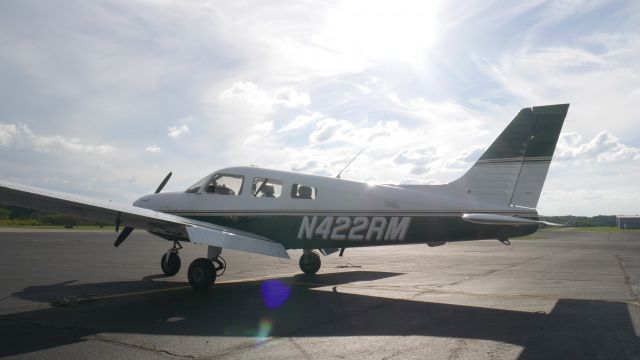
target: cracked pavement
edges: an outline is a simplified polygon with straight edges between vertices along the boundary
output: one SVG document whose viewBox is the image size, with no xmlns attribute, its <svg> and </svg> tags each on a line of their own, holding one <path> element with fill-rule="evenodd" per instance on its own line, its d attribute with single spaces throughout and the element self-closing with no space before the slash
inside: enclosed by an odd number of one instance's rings
<svg viewBox="0 0 640 360">
<path fill-rule="evenodd" d="M 640 232 L 593 233 L 570 231 L 543 231 L 528 239 L 513 239 L 511 247 L 494 240 L 451 244 L 434 248 L 423 245 L 347 249 L 343 258 L 333 255 L 323 258 L 323 267 L 316 277 L 299 276 L 298 251 L 291 251 L 292 259 L 287 261 L 224 250 L 228 271 L 208 294 L 192 292 L 186 280 L 186 268 L 190 261 L 205 254 L 206 248 L 186 243 L 181 255 L 183 267 L 176 277 L 160 277 L 159 260 L 170 244 L 143 232 L 134 232 L 128 242 L 118 249 L 112 247 L 114 233 L 94 231 L 12 231 L 5 229 L 0 232 L 0 357 L 23 359 L 62 359 L 77 358 L 110 359 L 117 357 L 149 359 L 186 358 L 193 359 L 226 358 L 260 359 L 311 358 L 390 359 L 398 358 L 471 359 L 587 358 L 640 359 L 639 325 L 640 317 Z M 362 267 L 342 267 L 348 264 Z"/>
</svg>

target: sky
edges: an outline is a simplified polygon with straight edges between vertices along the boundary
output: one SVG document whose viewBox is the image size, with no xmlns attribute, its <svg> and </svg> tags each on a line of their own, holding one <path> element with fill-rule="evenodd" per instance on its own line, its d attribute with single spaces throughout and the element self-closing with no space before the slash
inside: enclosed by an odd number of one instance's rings
<svg viewBox="0 0 640 360">
<path fill-rule="evenodd" d="M 365 149 L 341 176 L 346 179 L 376 183 L 447 184 L 463 174 L 523 107 L 563 103 L 571 104 L 538 207 L 543 215 L 640 214 L 640 27 L 640 1 L 406 1 L 325 1 L 321 0 L 243 1 L 57 1 L 7 0 L 0 2 L 0 179 L 125 203 L 154 190 L 169 170 L 175 173 L 164 191 L 181 191 L 207 174 L 223 167 L 251 165 L 334 177 L 359 150 Z"/>
</svg>

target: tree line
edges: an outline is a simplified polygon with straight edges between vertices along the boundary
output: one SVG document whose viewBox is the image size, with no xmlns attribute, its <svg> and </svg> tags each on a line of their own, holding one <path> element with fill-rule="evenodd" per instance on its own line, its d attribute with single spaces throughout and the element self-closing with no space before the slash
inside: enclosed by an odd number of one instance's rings
<svg viewBox="0 0 640 360">
<path fill-rule="evenodd" d="M 107 225 L 99 222 L 78 219 L 70 216 L 35 210 L 14 206 L 6 206 L 0 205 L 0 224 L 11 225 L 17 225 L 36 226 L 43 225 L 71 227 L 78 226 L 102 226 Z"/>
<path fill-rule="evenodd" d="M 576 216 L 569 215 L 565 216 L 541 216 L 540 219 L 546 221 L 565 225 L 575 227 L 617 227 L 616 219 L 616 215 L 599 215 L 591 217 L 581 216 Z"/>
</svg>

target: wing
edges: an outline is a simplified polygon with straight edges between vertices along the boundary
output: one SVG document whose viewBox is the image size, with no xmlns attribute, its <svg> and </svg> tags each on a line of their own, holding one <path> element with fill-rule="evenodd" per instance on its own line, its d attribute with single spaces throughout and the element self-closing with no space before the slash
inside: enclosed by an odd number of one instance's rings
<svg viewBox="0 0 640 360">
<path fill-rule="evenodd" d="M 462 217 L 463 220 L 474 223 L 492 225 L 510 225 L 514 226 L 525 225 L 536 225 L 559 226 L 564 226 L 559 224 L 544 221 L 528 219 L 511 216 L 500 215 L 496 214 L 481 214 L 471 213 L 469 214 L 463 214 Z"/>
<path fill-rule="evenodd" d="M 143 229 L 162 237 L 206 245 L 285 258 L 290 258 L 282 244 L 253 233 L 243 232 L 232 228 L 224 227 L 179 216 L 168 214 L 153 210 L 136 207 L 129 205 L 115 204 L 85 197 L 54 191 L 0 181 L 0 203 L 69 215 L 77 218 L 107 223 L 119 223 L 127 227 Z"/>
</svg>

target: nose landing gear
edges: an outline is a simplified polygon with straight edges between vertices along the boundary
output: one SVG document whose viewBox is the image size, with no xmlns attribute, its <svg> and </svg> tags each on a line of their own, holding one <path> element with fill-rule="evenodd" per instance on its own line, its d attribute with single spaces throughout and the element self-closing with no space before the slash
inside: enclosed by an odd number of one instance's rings
<svg viewBox="0 0 640 360">
<path fill-rule="evenodd" d="M 175 241 L 170 249 L 162 256 L 161 263 L 161 268 L 164 274 L 168 276 L 173 276 L 179 272 L 181 265 L 181 261 L 179 255 L 178 256 L 179 251 L 182 247 L 179 242 Z"/>
</svg>

